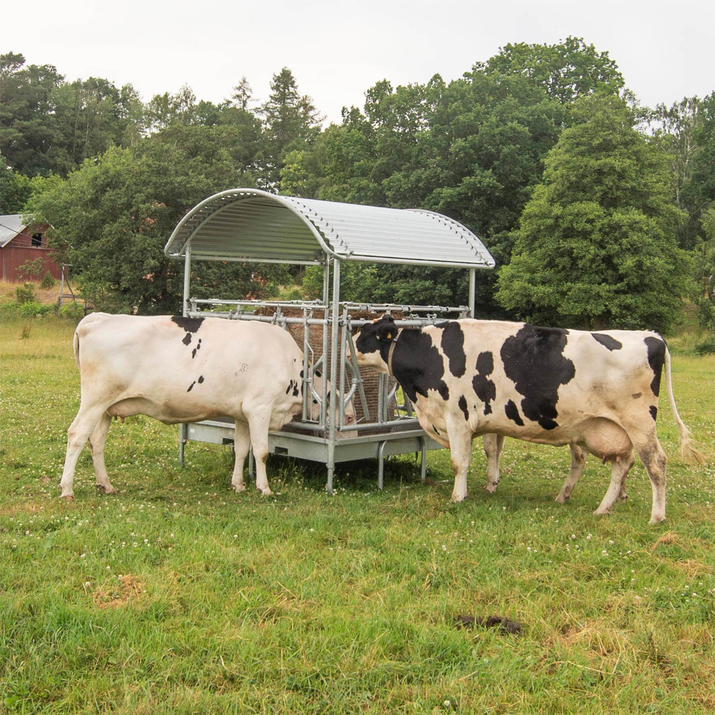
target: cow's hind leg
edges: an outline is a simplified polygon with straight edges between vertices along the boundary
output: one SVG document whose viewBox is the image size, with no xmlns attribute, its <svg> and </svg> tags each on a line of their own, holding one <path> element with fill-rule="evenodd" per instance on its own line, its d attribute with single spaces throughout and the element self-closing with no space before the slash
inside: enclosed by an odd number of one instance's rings
<svg viewBox="0 0 715 715">
<path fill-rule="evenodd" d="M 485 486 L 486 491 L 490 493 L 494 493 L 500 480 L 499 463 L 501 453 L 505 439 L 503 435 L 485 434 L 483 437 L 483 448 L 488 461 L 487 470 L 487 483 Z"/>
<path fill-rule="evenodd" d="M 73 479 L 77 461 L 85 444 L 105 412 L 108 406 L 103 405 L 86 409 L 81 406 L 79 411 L 68 431 L 67 448 L 63 472 L 60 484 L 62 497 L 71 498 L 73 494 Z"/>
<path fill-rule="evenodd" d="M 111 417 L 105 412 L 101 417 L 91 434 L 89 438 L 89 444 L 92 456 L 96 478 L 96 484 L 98 489 L 102 489 L 106 494 L 110 494 L 116 491 L 110 482 L 107 474 L 104 456 L 104 452 L 108 431 L 111 424 Z"/>
<path fill-rule="evenodd" d="M 243 474 L 244 463 L 250 447 L 250 437 L 248 425 L 245 423 L 237 420 L 235 423 L 235 436 L 234 443 L 235 461 L 231 485 L 236 492 L 243 492 L 246 488 L 244 483 Z"/>
<path fill-rule="evenodd" d="M 608 513 L 616 501 L 624 491 L 624 486 L 625 480 L 635 460 L 632 451 L 625 456 L 611 459 L 611 481 L 607 491 L 601 503 L 595 512 L 598 515 L 604 515 Z"/>
<path fill-rule="evenodd" d="M 266 468 L 266 462 L 268 455 L 268 435 L 270 420 L 270 413 L 265 414 L 252 412 L 248 417 L 250 436 L 250 440 L 256 465 L 256 487 L 263 495 L 267 496 L 272 494 L 268 484 Z"/>
<path fill-rule="evenodd" d="M 571 462 L 570 471 L 568 476 L 555 500 L 559 503 L 564 503 L 568 500 L 584 469 L 588 452 L 576 444 L 570 444 L 571 456 Z"/>
<path fill-rule="evenodd" d="M 644 465 L 651 482 L 652 490 L 652 508 L 650 521 L 651 525 L 664 521 L 666 517 L 666 466 L 667 458 L 654 432 L 648 442 L 640 443 L 634 440 L 638 454 Z"/>
</svg>

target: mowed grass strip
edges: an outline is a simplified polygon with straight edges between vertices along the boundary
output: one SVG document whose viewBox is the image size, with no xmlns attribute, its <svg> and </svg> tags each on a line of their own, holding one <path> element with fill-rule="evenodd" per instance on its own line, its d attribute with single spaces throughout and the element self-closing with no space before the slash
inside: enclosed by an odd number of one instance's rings
<svg viewBox="0 0 715 715">
<path fill-rule="evenodd" d="M 648 527 L 652 489 L 640 463 L 628 479 L 629 498 L 604 519 L 592 515 L 608 484 L 609 470 L 592 457 L 568 505 L 553 502 L 568 471 L 569 451 L 507 440 L 499 489 L 494 496 L 482 491 L 486 463 L 476 440 L 467 501 L 450 505 L 452 479 L 448 451 L 430 453 L 428 485 L 421 485 L 416 461 L 409 456 L 388 462 L 385 491 L 376 490 L 376 464 L 345 464 L 337 475 L 335 496 L 325 494 L 322 468 L 275 458 L 268 464 L 273 497 L 230 492 L 231 450 L 190 442 L 184 470 L 177 464 L 177 429 L 140 416 L 111 426 L 106 463 L 118 496 L 96 494 L 88 449 L 79 460 L 73 503 L 57 498 L 67 431 L 79 405 L 79 380 L 71 349 L 72 324 L 54 319 L 0 324 L 0 713 L 91 713 L 712 713 L 715 709 L 715 558 L 715 404 L 715 358 L 675 354 L 674 385 L 679 409 L 709 460 L 704 468 L 682 464 L 677 455 L 677 433 L 665 399 L 661 400 L 659 435 L 669 456 L 668 521 L 659 527 Z M 522 624 L 521 635 L 490 628 L 457 626 L 458 616 L 488 617 L 496 614 Z"/>
</svg>

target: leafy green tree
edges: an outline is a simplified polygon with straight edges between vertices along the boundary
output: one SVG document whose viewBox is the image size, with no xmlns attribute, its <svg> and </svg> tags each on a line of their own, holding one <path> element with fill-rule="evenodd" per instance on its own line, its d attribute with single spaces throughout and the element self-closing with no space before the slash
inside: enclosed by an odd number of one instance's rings
<svg viewBox="0 0 715 715">
<path fill-rule="evenodd" d="M 189 208 L 215 192 L 241 185 L 253 185 L 250 169 L 240 161 L 241 148 L 225 146 L 235 127 L 184 126 L 177 124 L 131 148 L 113 148 L 94 161 L 87 161 L 59 185 L 33 198 L 28 209 L 36 218 L 53 224 L 52 241 L 61 252 L 65 261 L 72 264 L 83 293 L 99 308 L 115 311 L 137 310 L 141 313 L 173 313 L 181 310 L 183 264 L 165 258 L 163 248 L 174 227 Z M 204 297 L 220 295 L 228 297 L 265 296 L 273 284 L 285 275 L 282 267 L 213 262 L 196 263 L 192 280 L 195 296 Z"/>
<path fill-rule="evenodd" d="M 696 277 L 695 301 L 698 309 L 698 314 L 700 325 L 715 334 L 715 208 L 711 208 L 702 213 L 702 224 L 703 240 L 695 251 Z"/>
<path fill-rule="evenodd" d="M 129 85 L 118 89 L 109 81 L 99 78 L 93 78 L 67 83 L 53 66 L 26 65 L 23 55 L 10 53 L 0 56 L 0 148 L 9 164 L 16 172 L 28 176 L 56 174 L 65 175 L 80 164 L 85 158 L 94 157 L 104 152 L 111 146 L 134 144 L 143 132 L 143 107 L 136 91 Z"/>
<path fill-rule="evenodd" d="M 615 62 L 610 59 L 607 52 L 599 53 L 593 45 L 587 45 L 582 38 L 570 36 L 565 40 L 553 45 L 528 44 L 524 43 L 508 44 L 496 55 L 484 63 L 476 63 L 475 69 L 489 75 L 509 76 L 513 75 L 526 77 L 532 83 L 540 87 L 553 99 L 563 104 L 570 104 L 579 98 L 595 93 L 617 93 L 624 88 L 624 79 Z"/>
<path fill-rule="evenodd" d="M 699 102 L 696 122 L 693 131 L 693 142 L 695 146 L 689 168 L 689 173 L 683 182 L 681 194 L 685 206 L 692 221 L 700 221 L 701 227 L 706 226 L 703 216 L 706 211 L 715 207 L 715 91 Z M 707 233 L 702 230 L 698 232 L 700 238 L 706 239 Z"/>
<path fill-rule="evenodd" d="M 344 111 L 342 126 L 329 128 L 325 135 L 326 158 L 318 190 L 320 198 L 387 206 L 424 208 L 441 212 L 467 225 L 483 240 L 501 267 L 509 262 L 518 219 L 543 173 L 545 156 L 555 144 L 562 130 L 574 121 L 569 110 L 574 99 L 599 91 L 618 95 L 625 83 L 613 60 L 575 37 L 555 45 L 509 45 L 486 63 L 478 64 L 460 79 L 446 84 L 438 74 L 426 84 L 393 88 L 388 81 L 379 82 L 367 92 L 364 113 L 355 108 Z M 376 299 L 456 305 L 466 301 L 467 283 L 464 271 L 436 271 L 426 280 L 424 270 L 406 266 L 380 266 Z M 507 313 L 494 299 L 496 272 L 477 273 L 477 303 L 480 316 L 501 317 Z"/>
<path fill-rule="evenodd" d="M 691 251 L 701 238 L 701 212 L 715 197 L 712 191 L 712 162 L 706 172 L 701 171 L 703 157 L 715 161 L 715 155 L 707 156 L 707 133 L 715 123 L 715 117 L 708 115 L 709 105 L 707 99 L 702 105 L 697 97 L 685 98 L 669 107 L 661 104 L 651 111 L 649 119 L 653 134 L 653 141 L 667 157 L 670 170 L 673 199 L 677 207 L 687 214 L 687 220 L 683 222 L 678 233 L 680 246 Z"/>
<path fill-rule="evenodd" d="M 508 309 L 533 322 L 600 329 L 611 327 L 667 329 L 677 319 L 689 287 L 690 261 L 676 243 L 675 232 L 682 215 L 670 200 L 667 160 L 633 127 L 633 117 L 624 101 L 612 96 L 582 99 L 573 109 L 577 124 L 565 131 L 547 159 L 544 179 L 525 208 L 510 264 L 500 272 L 498 300 Z"/>
<path fill-rule="evenodd" d="M 196 123 L 197 117 L 197 106 L 196 97 L 192 89 L 187 85 L 183 85 L 177 93 L 171 94 L 167 92 L 161 95 L 155 95 L 147 104 L 145 108 L 148 131 L 153 132 L 160 131 L 176 124 L 187 125 Z"/>
<path fill-rule="evenodd" d="M 274 75 L 270 85 L 271 91 L 268 101 L 260 108 L 260 113 L 264 119 L 264 136 L 266 144 L 266 161 L 267 179 L 270 186 L 274 187 L 279 184 L 281 171 L 288 153 L 301 150 L 312 144 L 320 133 L 321 117 L 314 106 L 310 97 L 300 94 L 296 81 L 291 71 L 284 67 L 280 72 Z"/>
<path fill-rule="evenodd" d="M 243 76 L 237 85 L 233 89 L 233 93 L 230 100 L 230 103 L 237 108 L 245 112 L 249 111 L 249 107 L 253 98 L 253 90 L 245 75 Z"/>
<path fill-rule="evenodd" d="M 33 65 L 25 66 L 25 58 L 22 54 L 8 53 L 0 56 L 0 150 L 13 170 L 28 176 L 65 171 L 70 162 L 63 144 L 61 132 L 57 126 L 53 94 L 63 78 L 52 65 L 37 66 Z"/>
<path fill-rule="evenodd" d="M 0 214 L 16 214 L 22 212 L 27 201 L 32 193 L 29 178 L 15 172 L 7 166 L 4 157 L 0 153 Z"/>
</svg>

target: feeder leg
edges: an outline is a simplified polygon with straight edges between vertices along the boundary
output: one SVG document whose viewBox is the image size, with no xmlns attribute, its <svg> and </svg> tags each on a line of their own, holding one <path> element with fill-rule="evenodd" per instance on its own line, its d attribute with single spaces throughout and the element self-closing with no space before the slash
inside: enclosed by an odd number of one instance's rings
<svg viewBox="0 0 715 715">
<path fill-rule="evenodd" d="M 387 443 L 388 442 L 384 441 L 380 443 L 378 450 L 378 488 L 383 491 L 384 485 L 384 450 Z"/>
<path fill-rule="evenodd" d="M 423 485 L 426 481 L 426 458 L 427 454 L 425 438 L 421 437 L 420 439 L 421 449 L 421 482 Z"/>
</svg>

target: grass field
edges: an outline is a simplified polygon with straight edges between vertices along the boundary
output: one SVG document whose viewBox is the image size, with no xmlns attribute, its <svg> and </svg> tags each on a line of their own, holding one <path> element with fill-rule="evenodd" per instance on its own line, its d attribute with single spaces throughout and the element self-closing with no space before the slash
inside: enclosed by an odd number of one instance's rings
<svg viewBox="0 0 715 715">
<path fill-rule="evenodd" d="M 185 469 L 177 464 L 177 429 L 141 417 L 111 426 L 106 462 L 118 495 L 97 495 L 88 450 L 79 461 L 73 503 L 58 499 L 66 432 L 79 403 L 79 381 L 71 350 L 72 324 L 54 318 L 0 324 L 0 713 L 532 713 L 715 713 L 715 357 L 674 356 L 674 386 L 679 409 L 709 460 L 704 468 L 682 464 L 677 457 L 677 434 L 665 399 L 661 401 L 659 435 L 669 456 L 668 521 L 650 528 L 651 488 L 640 463 L 629 477 L 629 498 L 604 519 L 592 514 L 608 486 L 609 470 L 592 458 L 568 505 L 553 502 L 570 464 L 568 450 L 507 441 L 501 483 L 495 496 L 482 491 L 486 463 L 476 441 L 467 501 L 450 505 L 452 482 L 448 451 L 430 454 L 428 485 L 420 484 L 418 467 L 410 457 L 388 463 L 384 493 L 377 490 L 375 464 L 350 465 L 337 472 L 335 496 L 324 493 L 324 470 L 278 459 L 268 463 L 273 497 L 230 492 L 231 455 L 228 448 L 189 443 Z M 457 628 L 457 616 L 504 616 L 523 625 L 521 635 L 483 627 Z"/>
</svg>

